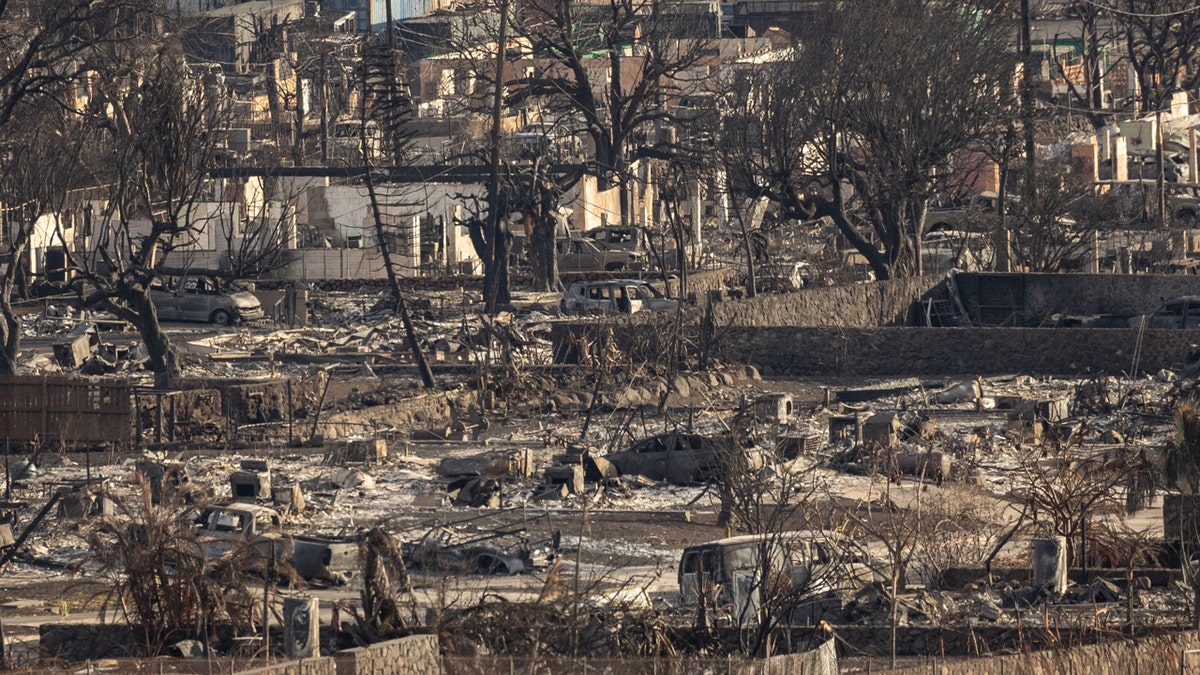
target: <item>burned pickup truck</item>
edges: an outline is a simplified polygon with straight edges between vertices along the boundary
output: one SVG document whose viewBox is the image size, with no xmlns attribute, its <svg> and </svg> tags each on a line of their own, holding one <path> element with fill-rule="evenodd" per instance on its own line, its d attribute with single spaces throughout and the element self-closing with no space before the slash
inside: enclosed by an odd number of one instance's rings
<svg viewBox="0 0 1200 675">
<path fill-rule="evenodd" d="M 213 557 L 251 546 L 258 556 L 269 557 L 274 552 L 275 559 L 289 563 L 298 575 L 308 580 L 320 580 L 339 584 L 347 582 L 358 568 L 359 544 L 356 540 L 285 534 L 281 530 L 281 517 L 273 509 L 253 504 L 236 503 L 225 506 L 212 507 L 202 511 L 198 519 L 200 541 L 205 555 Z"/>
</svg>

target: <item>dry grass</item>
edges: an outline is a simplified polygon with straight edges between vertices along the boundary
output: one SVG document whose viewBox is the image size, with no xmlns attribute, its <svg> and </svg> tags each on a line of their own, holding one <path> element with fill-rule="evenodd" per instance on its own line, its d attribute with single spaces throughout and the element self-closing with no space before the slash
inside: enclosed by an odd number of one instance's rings
<svg viewBox="0 0 1200 675">
<path fill-rule="evenodd" d="M 261 606 L 251 592 L 250 573 L 267 571 L 262 550 L 249 546 L 240 546 L 222 556 L 208 557 L 197 537 L 194 519 L 201 506 L 170 499 L 158 505 L 152 504 L 149 485 L 138 476 L 139 491 L 133 500 L 113 499 L 117 506 L 115 515 L 97 519 L 88 540 L 107 590 L 101 594 L 101 616 L 111 611 L 144 637 L 147 654 L 158 654 L 165 644 L 182 639 L 206 639 L 214 625 L 229 624 L 241 632 L 255 625 L 255 608 Z"/>
</svg>

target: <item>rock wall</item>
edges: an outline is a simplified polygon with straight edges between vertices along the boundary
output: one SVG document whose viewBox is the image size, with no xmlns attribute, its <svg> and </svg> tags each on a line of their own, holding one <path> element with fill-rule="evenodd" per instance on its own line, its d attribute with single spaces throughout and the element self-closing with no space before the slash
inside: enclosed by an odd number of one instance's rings
<svg viewBox="0 0 1200 675">
<path fill-rule="evenodd" d="M 705 298 L 709 291 L 723 289 L 729 286 L 737 273 L 731 268 L 719 268 L 721 269 L 693 272 L 688 275 L 688 295 L 694 294 L 698 298 Z M 678 290 L 679 284 L 678 279 L 669 279 L 665 281 L 654 281 L 650 283 L 665 294 L 669 289 L 671 297 L 678 297 Z"/>
<path fill-rule="evenodd" d="M 764 294 L 754 298 L 714 303 L 712 314 L 713 322 L 717 329 L 728 326 L 840 326 L 853 327 L 900 326 L 908 323 L 915 302 L 941 282 L 943 277 L 928 276 L 869 283 L 829 287 L 816 287 L 785 294 Z"/>
<path fill-rule="evenodd" d="M 1138 346 L 1139 331 L 1129 329 L 935 328 L 736 327 L 717 332 L 715 354 L 724 361 L 754 365 L 765 375 L 874 375 L 878 376 L 962 374 L 979 375 L 1013 373 L 1076 376 L 1091 373 L 1117 374 L 1131 371 Z M 1200 332 L 1192 330 L 1146 330 L 1142 337 L 1137 370 L 1142 373 L 1179 368 L 1200 340 Z"/>
<path fill-rule="evenodd" d="M 754 661 L 740 667 L 737 671 L 739 675 L 769 675 L 773 673 L 786 673 L 790 675 L 838 675 L 839 671 L 838 660 L 835 640 L 829 639 L 813 650 L 801 653 L 782 655 Z"/>
<path fill-rule="evenodd" d="M 962 273 L 954 276 L 963 302 L 971 316 L 979 316 L 979 305 L 994 305 L 1009 299 L 990 297 L 989 288 L 1005 287 L 1016 288 L 1023 310 L 1024 326 L 1036 326 L 1052 314 L 1061 313 L 1074 315 L 1119 314 L 1135 315 L 1151 313 L 1166 299 L 1186 295 L 1200 295 L 1200 276 L 1186 275 L 1047 274 L 1002 274 Z"/>
<path fill-rule="evenodd" d="M 291 403 L 293 415 L 301 415 L 319 399 L 324 385 L 324 376 L 283 379 L 258 382 L 222 382 L 209 379 L 187 379 L 180 382 L 176 391 L 164 396 L 164 415 L 169 415 L 170 399 L 174 399 L 176 419 L 196 422 L 209 421 L 222 421 L 228 413 L 236 424 L 252 424 L 287 421 L 290 383 L 291 389 Z M 152 411 L 157 402 L 157 395 L 145 395 L 139 398 L 142 409 Z"/>
<path fill-rule="evenodd" d="M 435 392 L 402 399 L 394 403 L 374 406 L 360 410 L 354 410 L 322 415 L 317 432 L 328 439 L 363 433 L 372 433 L 379 429 L 388 429 L 398 426 L 413 424 L 435 425 L 446 424 L 454 420 L 456 409 L 460 414 L 473 409 L 477 405 L 475 392 Z"/>
<path fill-rule="evenodd" d="M 234 675 L 337 675 L 337 667 L 334 659 L 327 657 L 320 658 L 306 659 L 295 661 L 290 661 L 248 670 L 239 671 Z"/>
<path fill-rule="evenodd" d="M 43 653 L 50 657 L 72 662 L 77 662 L 92 659 L 121 658 L 139 655 L 144 651 L 145 641 L 138 632 L 123 624 L 80 624 L 51 623 L 39 625 L 39 646 Z"/>
<path fill-rule="evenodd" d="M 1198 665 L 1194 655 L 1183 655 L 1184 650 L 1195 649 L 1200 645 L 1195 632 L 1189 632 L 1132 641 L 1128 640 L 1057 650 L 1051 650 L 964 660 L 937 660 L 919 667 L 876 671 L 899 675 L 993 675 L 997 673 L 1020 673 L 1026 675 L 1058 675 L 1064 673 L 1086 673 L 1090 675 L 1173 675 L 1184 672 L 1194 672 Z"/>
<path fill-rule="evenodd" d="M 334 655 L 337 665 L 337 675 L 441 675 L 443 671 L 437 635 L 414 635 L 408 637 L 374 644 L 367 647 L 344 650 Z"/>
</svg>

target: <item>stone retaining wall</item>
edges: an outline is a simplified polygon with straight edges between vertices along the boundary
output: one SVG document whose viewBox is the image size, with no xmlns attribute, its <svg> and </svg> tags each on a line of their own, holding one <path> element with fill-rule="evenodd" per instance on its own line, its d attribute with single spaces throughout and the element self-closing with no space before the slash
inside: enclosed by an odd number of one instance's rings
<svg viewBox="0 0 1200 675">
<path fill-rule="evenodd" d="M 244 671 L 238 671 L 235 675 L 337 675 L 337 667 L 333 658 L 323 657 L 285 662 Z"/>
<path fill-rule="evenodd" d="M 318 433 L 328 439 L 372 432 L 377 429 L 410 424 L 432 426 L 447 424 L 455 419 L 454 410 L 465 411 L 476 405 L 476 394 L 472 392 L 436 392 L 428 394 L 422 394 L 402 399 L 394 403 L 374 406 L 361 410 L 353 410 L 324 415 L 319 422 Z"/>
<path fill-rule="evenodd" d="M 110 658 L 122 658 L 139 655 L 144 649 L 145 641 L 142 635 L 125 624 L 90 624 L 48 623 L 39 625 L 39 647 L 47 656 L 72 662 Z"/>
<path fill-rule="evenodd" d="M 1119 374 L 1132 371 L 1140 333 L 1135 329 L 921 328 L 760 327 L 717 330 L 715 354 L 724 361 L 754 365 L 765 375 L 871 375 L 875 376 L 965 374 L 980 375 L 1014 373 L 1074 376 L 1093 373 Z M 1146 330 L 1142 336 L 1137 368 L 1141 374 L 1179 368 L 1200 341 L 1200 330 Z"/>
<path fill-rule="evenodd" d="M 1184 651 L 1200 647 L 1196 633 L 1190 632 L 1133 641 L 1128 640 L 1057 650 L 1051 650 L 974 659 L 931 661 L 930 665 L 881 671 L 895 675 L 994 675 L 1000 673 L 1031 675 L 1058 675 L 1068 673 L 1095 675 L 1175 675 L 1182 672 L 1196 672 L 1197 662 L 1194 655 L 1184 655 Z"/>
<path fill-rule="evenodd" d="M 841 326 L 854 327 L 899 326 L 908 324 L 915 303 L 943 280 L 939 275 L 878 282 L 829 287 L 816 287 L 785 294 L 763 294 L 754 298 L 714 303 L 712 310 L 713 323 L 718 328 L 729 326 Z"/>
<path fill-rule="evenodd" d="M 414 635 L 409 637 L 373 644 L 367 647 L 344 650 L 334 655 L 337 665 L 337 675 L 442 675 L 443 671 L 437 635 Z"/>
</svg>

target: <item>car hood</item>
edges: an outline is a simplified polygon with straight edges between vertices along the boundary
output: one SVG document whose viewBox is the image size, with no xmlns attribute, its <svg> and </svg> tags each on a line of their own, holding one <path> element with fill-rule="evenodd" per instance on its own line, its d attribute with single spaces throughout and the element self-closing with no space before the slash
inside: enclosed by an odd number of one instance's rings
<svg viewBox="0 0 1200 675">
<path fill-rule="evenodd" d="M 259 300 L 252 293 L 245 291 L 240 291 L 227 294 L 238 309 L 252 309 L 261 307 Z"/>
</svg>

